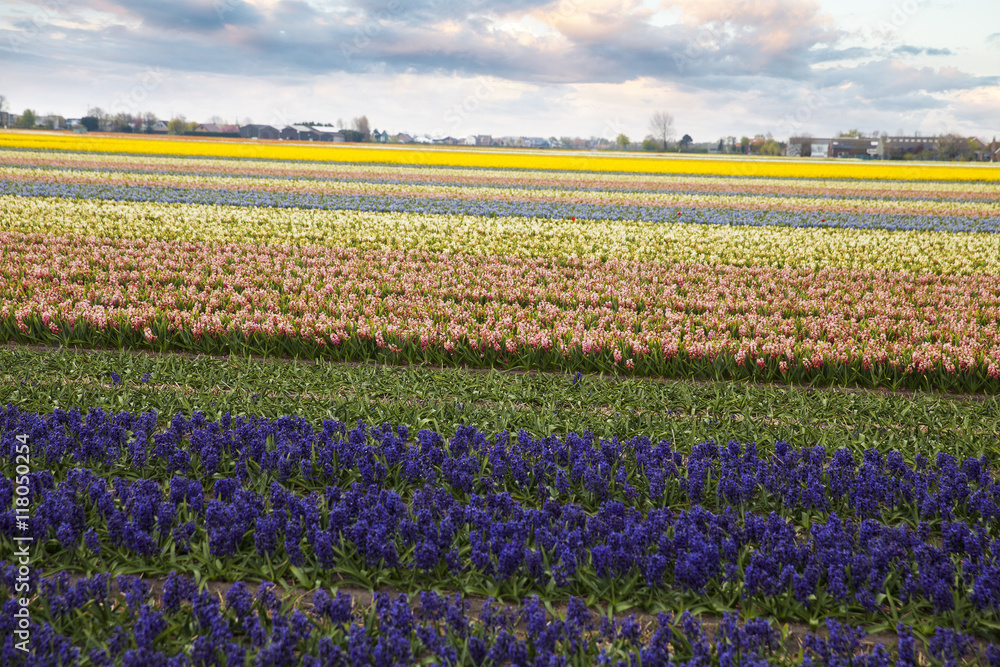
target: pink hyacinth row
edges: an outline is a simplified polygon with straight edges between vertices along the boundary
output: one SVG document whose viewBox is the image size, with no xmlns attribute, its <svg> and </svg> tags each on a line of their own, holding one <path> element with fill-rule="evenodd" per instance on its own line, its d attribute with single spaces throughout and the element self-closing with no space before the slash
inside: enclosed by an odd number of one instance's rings
<svg viewBox="0 0 1000 667">
<path fill-rule="evenodd" d="M 984 372 L 994 380 L 1000 375 L 1000 280 L 996 275 L 939 276 L 885 271 L 787 269 L 569 258 L 527 258 L 438 255 L 420 252 L 72 237 L 3 233 L 0 296 L 0 315 L 23 336 L 37 318 L 55 335 L 83 323 L 99 332 L 123 326 L 153 343 L 161 327 L 172 333 L 188 331 L 196 338 L 232 334 L 278 336 L 330 347 L 358 339 L 398 353 L 401 344 L 453 353 L 471 350 L 482 356 L 531 352 L 614 356 L 614 362 L 628 368 L 647 357 L 711 361 L 728 354 L 741 366 L 764 365 L 778 359 L 783 373 L 792 368 L 815 370 L 831 364 L 888 367 L 907 374 Z"/>
</svg>

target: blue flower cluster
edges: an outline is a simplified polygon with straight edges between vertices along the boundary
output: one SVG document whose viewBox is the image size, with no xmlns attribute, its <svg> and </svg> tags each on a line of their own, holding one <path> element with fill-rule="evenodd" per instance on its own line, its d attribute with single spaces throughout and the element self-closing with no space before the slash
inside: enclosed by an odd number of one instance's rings
<svg viewBox="0 0 1000 667">
<path fill-rule="evenodd" d="M 551 615 L 536 596 L 515 607 L 501 606 L 487 598 L 476 614 L 470 613 L 471 600 L 424 590 L 412 596 L 375 593 L 373 606 L 364 609 L 343 591 L 332 596 L 323 588 L 312 594 L 311 605 L 283 602 L 269 581 L 253 589 L 241 581 L 231 585 L 221 600 L 173 571 L 167 578 L 158 601 L 151 597 L 149 584 L 136 577 L 120 576 L 113 581 L 104 573 L 72 582 L 65 572 L 40 580 L 37 619 L 32 619 L 33 652 L 26 654 L 14 649 L 12 634 L 16 604 L 9 600 L 0 611 L 0 632 L 5 638 L 0 657 L 5 665 L 64 665 L 79 664 L 180 667 L 190 665 L 324 666 L 371 665 L 382 667 L 416 663 L 439 665 L 562 665 L 583 662 L 601 665 L 682 665 L 687 666 L 788 664 L 796 649 L 784 645 L 787 638 L 765 618 L 742 620 L 735 614 L 724 614 L 713 631 L 706 630 L 701 619 L 686 611 L 678 617 L 663 612 L 655 619 L 596 617 L 580 599 L 571 598 L 564 614 Z M 897 625 L 898 641 L 893 655 L 882 644 L 864 645 L 865 631 L 829 619 L 824 636 L 809 633 L 802 639 L 804 658 L 800 664 L 813 666 L 866 665 L 872 667 L 914 667 L 919 663 L 911 627 Z M 938 626 L 929 641 L 929 655 L 950 665 L 964 659 L 980 659 L 991 667 L 1000 667 L 1000 647 L 976 647 L 969 636 Z M 107 621 L 81 631 L 80 619 L 101 617 Z M 15 576 L 16 566 L 0 563 L 6 581 Z"/>
<path fill-rule="evenodd" d="M 237 559 L 254 552 L 313 572 L 428 573 L 443 581 L 516 581 L 540 590 L 588 593 L 619 581 L 641 581 L 650 603 L 669 587 L 690 595 L 735 595 L 749 602 L 779 601 L 803 612 L 844 604 L 859 613 L 884 618 L 890 613 L 885 594 L 919 613 L 945 613 L 960 604 L 991 624 L 1000 619 L 1000 481 L 985 458 L 960 461 L 945 454 L 909 465 L 899 453 L 866 452 L 860 462 L 847 450 L 797 449 L 780 442 L 766 454 L 753 445 L 702 443 L 685 456 L 664 442 L 653 445 L 647 438 L 595 440 L 590 434 L 535 438 L 522 431 L 513 442 L 506 432 L 489 439 L 473 427 L 459 427 L 451 439 L 424 429 L 411 442 L 407 429 L 326 421 L 318 431 L 303 419 L 174 417 L 162 433 L 154 433 L 156 414 L 62 411 L 43 417 L 9 407 L 2 413 L 0 451 L 12 461 L 14 432 L 30 432 L 36 460 L 48 460 L 49 471 L 32 473 L 32 533 L 39 542 L 56 538 L 69 556 L 82 547 L 98 555 L 106 544 L 130 554 L 138 562 L 156 563 L 163 548 L 204 550 L 221 559 Z M 14 536 L 13 487 L 0 479 L 0 535 Z M 102 477 L 102 465 L 129 463 L 134 479 Z M 66 469 L 58 486 L 51 470 Z M 202 482 L 213 478 L 208 499 Z"/>
<path fill-rule="evenodd" d="M 732 226 L 782 226 L 802 228 L 828 227 L 873 230 L 906 231 L 933 231 L 995 233 L 1000 232 L 1000 217 L 984 217 L 874 213 L 858 213 L 831 211 L 825 213 L 690 207 L 686 208 L 570 202 L 495 201 L 475 199 L 404 196 L 324 194 L 217 189 L 13 181 L 0 179 L 0 195 L 94 199 L 99 200 L 197 204 L 205 205 L 438 214 L 496 217 L 529 217 L 551 219 L 606 220 L 628 220 Z"/>
</svg>

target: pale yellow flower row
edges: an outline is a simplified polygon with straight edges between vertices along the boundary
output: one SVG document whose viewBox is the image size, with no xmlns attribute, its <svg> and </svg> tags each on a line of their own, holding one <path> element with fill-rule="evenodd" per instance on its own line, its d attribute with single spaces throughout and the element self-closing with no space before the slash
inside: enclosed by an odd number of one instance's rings
<svg viewBox="0 0 1000 667">
<path fill-rule="evenodd" d="M 100 237 L 328 246 L 367 249 L 400 249 L 489 256 L 618 258 L 629 260 L 757 265 L 819 269 L 824 267 L 897 270 L 919 273 L 959 274 L 1000 273 L 1000 239 L 994 234 L 875 231 L 825 228 L 741 227 L 625 221 L 575 221 L 529 218 L 494 218 L 397 213 L 260 208 L 14 197 L 0 197 L 0 230 L 53 235 L 71 234 Z"/>
<path fill-rule="evenodd" d="M 56 133 L 0 131 L 0 146 L 97 152 L 154 154 L 344 162 L 369 162 L 474 167 L 638 172 L 738 176 L 963 181 L 1000 181 L 1000 168 L 986 164 L 910 164 L 781 158 L 686 157 L 663 155 L 586 154 L 569 152 L 484 149 L 469 147 L 411 147 L 289 142 L 265 142 L 249 140 L 217 140 L 189 138 L 100 136 Z"/>
<path fill-rule="evenodd" d="M 607 205 L 631 205 L 789 210 L 804 210 L 883 213 L 907 212 L 927 215 L 1000 216 L 1000 201 L 931 201 L 907 202 L 891 199 L 850 198 L 824 199 L 791 196 L 772 198 L 743 193 L 723 194 L 698 194 L 663 192 L 594 192 L 583 190 L 540 188 L 526 189 L 498 187 L 339 181 L 318 182 L 311 179 L 256 178 L 250 181 L 237 176 L 191 174 L 125 173 L 116 171 L 56 172 L 49 170 L 0 166 L 0 178 L 21 181 L 65 181 L 82 179 L 89 183 L 149 187 L 211 187 L 225 189 L 257 189 L 273 191 L 301 191 L 331 194 L 359 194 L 391 198 L 403 196 L 437 197 L 511 201 L 578 201 Z"/>
</svg>

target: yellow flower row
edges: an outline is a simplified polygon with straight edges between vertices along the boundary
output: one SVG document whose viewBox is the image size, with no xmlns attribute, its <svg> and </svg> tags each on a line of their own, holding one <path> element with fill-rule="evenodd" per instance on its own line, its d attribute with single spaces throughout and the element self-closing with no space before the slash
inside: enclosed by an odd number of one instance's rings
<svg viewBox="0 0 1000 667">
<path fill-rule="evenodd" d="M 1000 245 L 995 234 L 928 232 L 900 232 L 821 228 L 751 227 L 619 221 L 578 221 L 529 218 L 495 218 L 398 213 L 261 208 L 15 197 L 0 197 L 0 214 L 4 230 L 51 235 L 71 234 L 97 237 L 303 245 L 373 249 L 394 249 L 491 256 L 616 258 L 630 260 L 808 268 L 878 269 L 941 274 L 1000 274 Z"/>
<path fill-rule="evenodd" d="M 1000 181 L 1000 169 L 990 165 L 951 165 L 897 164 L 792 158 L 734 158 L 715 156 L 703 157 L 655 155 L 587 154 L 553 151 L 479 149 L 472 147 L 415 147 L 321 144 L 155 137 L 130 138 L 52 133 L 0 131 L 0 146 L 36 149 L 52 149 L 94 152 L 129 153 L 343 162 L 369 162 L 474 167 L 694 174 L 733 176 L 962 181 Z"/>
<path fill-rule="evenodd" d="M 294 161 L 207 158 L 195 158 L 179 156 L 129 155 L 90 153 L 54 153 L 44 151 L 8 150 L 0 149 L 0 165 L 13 167 L 52 166 L 83 169 L 189 171 L 193 173 L 237 176 L 247 174 L 279 177 L 380 179 L 385 180 L 415 180 L 428 179 L 496 184 L 537 184 L 582 187 L 646 188 L 654 190 L 719 188 L 729 192 L 752 192 L 760 190 L 808 189 L 832 194 L 861 193 L 871 196 L 907 195 L 933 197 L 973 196 L 977 199 L 1000 200 L 1000 183 L 977 181 L 934 182 L 916 181 L 887 181 L 840 179 L 756 178 L 659 174 L 625 174 L 609 173 L 412 166 L 395 164 L 352 164 L 336 162 L 313 162 L 306 164 Z"/>
</svg>

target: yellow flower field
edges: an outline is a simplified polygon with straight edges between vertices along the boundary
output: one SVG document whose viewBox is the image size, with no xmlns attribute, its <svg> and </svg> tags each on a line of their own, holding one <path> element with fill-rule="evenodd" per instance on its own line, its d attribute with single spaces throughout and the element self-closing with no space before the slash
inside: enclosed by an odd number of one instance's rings
<svg viewBox="0 0 1000 667">
<path fill-rule="evenodd" d="M 727 176 L 963 181 L 1000 181 L 1000 168 L 983 164 L 940 165 L 887 163 L 780 158 L 678 157 L 663 155 L 625 155 L 620 153 L 583 155 L 552 151 L 485 149 L 469 147 L 401 147 L 393 145 L 346 145 L 189 138 L 99 136 L 52 133 L 1 131 L 0 147 L 166 155 L 280 159 L 341 162 L 367 162 L 474 167 L 584 171 L 619 171 L 645 173 L 701 174 Z"/>
</svg>

